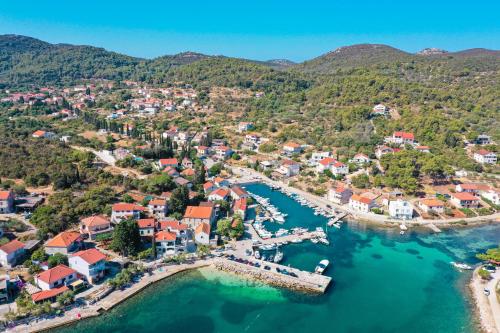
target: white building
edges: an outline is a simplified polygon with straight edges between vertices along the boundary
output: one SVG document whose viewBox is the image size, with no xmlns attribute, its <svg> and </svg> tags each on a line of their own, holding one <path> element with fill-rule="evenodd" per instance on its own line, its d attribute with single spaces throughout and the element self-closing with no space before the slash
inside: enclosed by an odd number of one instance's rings
<svg viewBox="0 0 500 333">
<path fill-rule="evenodd" d="M 168 211 L 168 207 L 167 203 L 165 199 L 153 199 L 149 201 L 148 205 L 148 209 L 151 214 L 159 218 L 163 218 L 166 217 Z"/>
<path fill-rule="evenodd" d="M 141 217 L 141 213 L 146 209 L 143 207 L 135 204 L 125 203 L 117 203 L 112 206 L 112 213 L 111 218 L 112 222 L 117 223 L 121 222 L 122 220 L 131 218 L 138 219 Z"/>
<path fill-rule="evenodd" d="M 14 211 L 14 195 L 12 191 L 0 191 L 0 214 L 4 214 L 13 213 Z"/>
<path fill-rule="evenodd" d="M 361 165 L 370 163 L 371 160 L 370 159 L 368 156 L 362 153 L 357 153 L 351 160 L 351 162 L 356 164 Z"/>
<path fill-rule="evenodd" d="M 70 268 L 78 272 L 79 274 L 84 276 L 89 283 L 94 283 L 98 281 L 104 277 L 106 265 L 106 256 L 98 250 L 94 248 L 78 252 L 68 258 Z"/>
<path fill-rule="evenodd" d="M 253 129 L 253 123 L 249 122 L 240 122 L 238 126 L 238 131 L 240 132 L 244 132 Z"/>
<path fill-rule="evenodd" d="M 355 211 L 363 213 L 369 213 L 372 208 L 375 207 L 374 201 L 372 199 L 355 194 L 353 195 L 352 195 L 349 201 L 349 208 Z"/>
<path fill-rule="evenodd" d="M 24 255 L 24 243 L 21 242 L 15 239 L 1 246 L 0 247 L 0 264 L 4 267 L 9 268 L 15 266 L 18 262 Z"/>
<path fill-rule="evenodd" d="M 297 162 L 290 160 L 283 160 L 280 166 L 276 171 L 286 177 L 291 177 L 299 174 L 300 170 L 300 166 Z"/>
<path fill-rule="evenodd" d="M 492 189 L 490 189 L 486 191 L 481 191 L 480 194 L 482 197 L 490 201 L 491 202 L 495 205 L 499 206 L 500 205 L 500 201 L 499 194 L 498 190 Z"/>
<path fill-rule="evenodd" d="M 313 152 L 310 159 L 310 163 L 313 165 L 317 165 L 321 160 L 331 156 L 331 152 Z"/>
<path fill-rule="evenodd" d="M 413 217 L 413 208 L 409 202 L 408 201 L 400 200 L 396 200 L 394 201 L 390 201 L 389 204 L 389 216 L 392 218 L 407 220 L 412 219 Z"/>
<path fill-rule="evenodd" d="M 77 272 L 65 265 L 61 264 L 36 275 L 35 275 L 34 279 L 35 283 L 40 289 L 45 290 L 49 290 L 60 287 L 69 285 L 70 284 L 77 279 Z"/>
<path fill-rule="evenodd" d="M 378 104 L 373 107 L 372 112 L 373 115 L 377 115 L 388 116 L 389 114 L 389 108 L 386 106 L 382 104 Z"/>
<path fill-rule="evenodd" d="M 408 144 L 413 145 L 415 142 L 414 134 L 409 132 L 397 131 L 398 132 L 394 132 L 392 137 L 388 137 L 384 140 L 387 142 L 397 144 Z"/>
<path fill-rule="evenodd" d="M 197 244 L 208 245 L 210 244 L 210 225 L 206 223 L 201 223 L 195 230 L 195 241 Z"/>
<path fill-rule="evenodd" d="M 330 188 L 327 196 L 328 200 L 336 204 L 341 205 L 348 203 L 352 195 L 352 190 L 349 189 L 342 186 L 338 186 L 335 188 Z"/>
<path fill-rule="evenodd" d="M 484 149 L 480 149 L 480 150 L 474 153 L 474 160 L 479 163 L 482 164 L 496 164 L 497 160 L 497 156 L 494 152 L 490 152 Z"/>
</svg>

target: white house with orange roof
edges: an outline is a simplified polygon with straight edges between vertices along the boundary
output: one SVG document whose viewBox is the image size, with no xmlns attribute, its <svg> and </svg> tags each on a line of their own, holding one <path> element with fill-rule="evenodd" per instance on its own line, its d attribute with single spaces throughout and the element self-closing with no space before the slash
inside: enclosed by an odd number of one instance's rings
<svg viewBox="0 0 500 333">
<path fill-rule="evenodd" d="M 138 219 L 141 217 L 141 213 L 145 211 L 145 207 L 140 206 L 136 204 L 128 203 L 117 203 L 112 206 L 111 222 L 118 223 L 125 219 L 133 218 L 134 219 Z"/>
<path fill-rule="evenodd" d="M 67 255 L 72 252 L 79 250 L 82 244 L 82 238 L 80 232 L 69 231 L 65 231 L 60 233 L 53 238 L 49 240 L 45 244 L 45 252 L 50 255 L 57 253 L 61 253 L 62 254 Z"/>
<path fill-rule="evenodd" d="M 49 290 L 66 286 L 78 279 L 77 272 L 73 269 L 65 265 L 61 264 L 54 267 L 36 275 L 35 275 L 34 279 L 35 283 L 40 289 L 45 290 Z"/>
<path fill-rule="evenodd" d="M 486 191 L 490 189 L 491 188 L 490 186 L 486 184 L 476 183 L 463 183 L 461 184 L 457 184 L 455 188 L 456 192 L 466 192 L 471 193 L 475 195 L 477 195 L 482 191 Z"/>
<path fill-rule="evenodd" d="M 290 154 L 301 153 L 302 151 L 302 146 L 294 142 L 288 142 L 283 145 L 283 150 L 285 154 Z"/>
<path fill-rule="evenodd" d="M 415 142 L 415 138 L 413 133 L 401 131 L 395 131 L 392 136 L 385 139 L 385 141 L 389 143 L 400 144 L 408 144 L 413 145 Z"/>
<path fill-rule="evenodd" d="M 452 192 L 450 201 L 458 208 L 475 208 L 479 207 L 480 201 L 479 203 L 479 198 L 470 193 L 466 192 L 460 192 L 458 193 L 453 193 Z"/>
<path fill-rule="evenodd" d="M 13 192 L 9 190 L 5 190 L 7 191 L 0 191 L 0 214 L 6 214 L 13 213 L 14 211 L 14 201 L 15 197 Z"/>
<path fill-rule="evenodd" d="M 145 219 L 141 219 L 137 220 L 138 230 L 139 228 L 139 233 L 141 237 L 151 237 L 154 235 L 155 231 L 155 225 L 156 223 L 154 218 L 143 218 Z"/>
<path fill-rule="evenodd" d="M 352 195 L 352 190 L 348 188 L 342 184 L 340 184 L 334 188 L 329 189 L 329 191 L 327 195 L 327 199 L 332 202 L 336 204 L 341 205 L 348 203 Z"/>
<path fill-rule="evenodd" d="M 177 244 L 177 233 L 163 230 L 156 233 L 155 236 L 155 243 L 156 247 L 157 257 L 168 255 L 174 255 L 180 251 L 184 250 L 183 246 Z"/>
<path fill-rule="evenodd" d="M 209 194 L 208 199 L 210 201 L 224 201 L 228 199 L 230 194 L 230 190 L 224 187 L 222 187 L 216 189 Z"/>
<path fill-rule="evenodd" d="M 168 209 L 167 201 L 165 199 L 157 198 L 158 199 L 153 199 L 149 201 L 148 206 L 149 213 L 158 218 L 163 218 L 167 215 Z"/>
<path fill-rule="evenodd" d="M 190 227 L 194 229 L 201 223 L 209 223 L 211 226 L 215 219 L 215 209 L 211 206 L 187 206 L 184 215 L 183 219 L 183 223 L 187 224 Z"/>
<path fill-rule="evenodd" d="M 331 167 L 336 161 L 337 160 L 331 157 L 328 157 L 321 159 L 318 163 L 315 170 L 319 173 L 321 173 L 327 170 L 330 170 Z"/>
<path fill-rule="evenodd" d="M 95 215 L 82 219 L 80 222 L 80 232 L 83 236 L 84 234 L 88 235 L 89 239 L 93 240 L 100 234 L 110 232 L 113 230 L 110 220 L 106 216 L 102 215 Z"/>
<path fill-rule="evenodd" d="M 89 249 L 81 251 L 75 253 L 68 258 L 69 266 L 72 270 L 73 269 L 81 275 L 90 283 L 94 283 L 100 280 L 104 277 L 105 273 L 106 265 L 106 256 L 98 250 L 94 248 Z"/>
<path fill-rule="evenodd" d="M 300 170 L 300 164 L 292 160 L 287 159 L 282 161 L 280 166 L 279 167 L 276 171 L 286 177 L 291 177 L 299 174 Z"/>
<path fill-rule="evenodd" d="M 349 208 L 355 211 L 365 213 L 369 213 L 372 208 L 375 207 L 375 203 L 373 199 L 363 196 L 357 194 L 353 194 L 355 195 L 352 195 L 349 201 Z"/>
<path fill-rule="evenodd" d="M 420 209 L 425 212 L 428 213 L 433 213 L 431 212 L 440 213 L 444 213 L 444 206 L 445 206 L 444 202 L 438 199 L 434 198 L 426 198 L 421 200 L 420 200 L 418 204 Z"/>
<path fill-rule="evenodd" d="M 359 165 L 369 164 L 371 161 L 371 159 L 365 154 L 361 153 L 357 153 L 351 160 L 351 162 L 356 164 Z"/>
<path fill-rule="evenodd" d="M 497 155 L 493 152 L 483 149 L 481 149 L 476 152 L 475 152 L 473 156 L 475 161 L 481 164 L 496 164 L 497 162 Z"/>
<path fill-rule="evenodd" d="M 227 146 L 223 145 L 221 146 L 219 146 L 215 147 L 214 152 L 215 150 L 215 156 L 220 159 L 224 160 L 230 157 L 233 153 L 232 149 Z"/>
<path fill-rule="evenodd" d="M 0 263 L 2 267 L 10 268 L 16 265 L 22 258 L 25 252 L 25 244 L 16 239 L 15 239 L 1 246 L 0 247 Z"/>
<path fill-rule="evenodd" d="M 343 163 L 339 161 L 336 161 L 331 165 L 330 170 L 334 176 L 345 175 L 347 175 L 349 172 L 348 166 Z"/>
<path fill-rule="evenodd" d="M 175 158 L 167 158 L 163 159 L 159 159 L 158 164 L 161 170 L 168 166 L 175 168 L 179 167 L 179 164 L 177 159 Z"/>
<path fill-rule="evenodd" d="M 231 197 L 235 200 L 237 200 L 243 198 L 249 198 L 250 196 L 248 192 L 245 189 L 238 185 L 233 185 L 232 187 L 231 185 L 230 191 Z"/>
<path fill-rule="evenodd" d="M 209 181 L 204 184 L 203 187 L 205 194 L 213 192 L 217 187 L 214 183 Z"/>
<path fill-rule="evenodd" d="M 210 231 L 211 229 L 210 224 L 206 223 L 200 223 L 195 229 L 194 235 L 195 241 L 197 244 L 208 245 L 210 244 Z"/>
</svg>

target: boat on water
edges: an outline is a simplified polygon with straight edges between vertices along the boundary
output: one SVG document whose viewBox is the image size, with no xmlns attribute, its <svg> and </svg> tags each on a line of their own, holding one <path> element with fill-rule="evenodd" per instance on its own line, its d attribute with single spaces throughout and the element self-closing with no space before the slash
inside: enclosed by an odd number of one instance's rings
<svg viewBox="0 0 500 333">
<path fill-rule="evenodd" d="M 473 268 L 473 267 L 464 263 L 450 262 L 453 266 L 461 270 L 472 270 Z"/>
<path fill-rule="evenodd" d="M 304 241 L 300 238 L 295 238 L 290 241 L 293 243 L 301 243 Z"/>
<path fill-rule="evenodd" d="M 312 243 L 316 244 L 320 241 L 316 238 L 312 238 L 311 241 Z"/>
<path fill-rule="evenodd" d="M 341 227 L 341 223 L 337 222 L 333 224 L 334 227 L 340 229 Z"/>
<path fill-rule="evenodd" d="M 274 262 L 277 263 L 281 262 L 282 261 L 284 256 L 283 252 L 281 252 L 277 251 L 276 255 L 274 257 Z"/>
<path fill-rule="evenodd" d="M 320 242 L 323 244 L 328 245 L 331 243 L 327 240 L 329 239 L 323 238 L 320 238 L 318 239 L 319 241 Z"/>
<path fill-rule="evenodd" d="M 254 256 L 256 259 L 260 259 L 261 257 L 260 253 L 257 249 L 254 254 Z"/>
<path fill-rule="evenodd" d="M 326 269 L 329 265 L 329 260 L 325 259 L 323 261 L 322 259 L 318 265 L 317 265 L 315 269 L 315 273 L 319 274 L 323 274 Z"/>
</svg>

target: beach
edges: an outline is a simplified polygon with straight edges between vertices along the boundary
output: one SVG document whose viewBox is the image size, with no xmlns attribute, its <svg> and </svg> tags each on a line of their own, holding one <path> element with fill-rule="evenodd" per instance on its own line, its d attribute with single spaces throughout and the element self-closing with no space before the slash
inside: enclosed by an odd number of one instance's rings
<svg viewBox="0 0 500 333">
<path fill-rule="evenodd" d="M 480 321 L 481 326 L 484 332 L 493 333 L 500 333 L 500 303 L 495 292 L 495 287 L 500 281 L 500 271 L 498 270 L 492 274 L 492 280 L 488 281 L 483 281 L 478 274 L 479 268 L 474 271 L 470 284 L 470 288 L 475 302 L 477 315 Z M 484 289 L 488 289 L 490 292 L 489 296 L 485 295 Z"/>
</svg>

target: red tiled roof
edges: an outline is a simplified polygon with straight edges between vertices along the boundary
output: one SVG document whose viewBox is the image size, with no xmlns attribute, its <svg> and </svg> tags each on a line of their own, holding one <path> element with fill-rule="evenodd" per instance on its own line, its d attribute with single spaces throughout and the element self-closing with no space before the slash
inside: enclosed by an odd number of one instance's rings
<svg viewBox="0 0 500 333">
<path fill-rule="evenodd" d="M 36 131 L 31 135 L 36 136 L 44 136 L 46 132 L 42 130 L 38 130 Z"/>
<path fill-rule="evenodd" d="M 288 142 L 283 145 L 286 147 L 295 148 L 299 148 L 300 146 L 300 145 L 294 142 Z"/>
<path fill-rule="evenodd" d="M 210 219 L 212 215 L 213 209 L 211 206 L 203 206 L 205 207 L 197 206 L 187 206 L 184 216 L 184 218 L 205 219 Z"/>
<path fill-rule="evenodd" d="M 210 193 L 210 195 L 216 195 L 224 198 L 228 196 L 230 191 L 224 188 L 218 188 Z"/>
<path fill-rule="evenodd" d="M 433 198 L 425 198 L 427 199 L 423 199 L 420 201 L 422 205 L 424 205 L 430 207 L 437 207 L 444 206 L 444 202 L 443 202 L 440 200 Z"/>
<path fill-rule="evenodd" d="M 0 191 L 0 200 L 7 200 L 12 194 L 12 192 L 8 191 Z"/>
<path fill-rule="evenodd" d="M 149 201 L 148 205 L 161 206 L 165 206 L 166 204 L 166 200 L 164 199 L 153 199 Z"/>
<path fill-rule="evenodd" d="M 175 158 L 169 158 L 167 159 L 160 159 L 159 161 L 161 166 L 162 165 L 176 165 L 178 164 L 178 160 Z"/>
<path fill-rule="evenodd" d="M 232 187 L 231 186 L 231 191 L 237 195 L 238 196 L 248 195 L 248 192 L 241 187 L 237 185 L 236 185 Z"/>
<path fill-rule="evenodd" d="M 206 182 L 203 186 L 204 189 L 206 190 L 210 188 L 216 186 L 211 182 Z"/>
<path fill-rule="evenodd" d="M 139 228 L 154 228 L 155 224 L 155 219 L 153 218 L 148 218 L 144 219 L 139 219 L 137 222 Z"/>
<path fill-rule="evenodd" d="M 362 202 L 360 203 L 368 204 L 372 203 L 372 200 L 369 198 L 355 194 L 353 195 L 352 195 L 351 199 L 355 201 Z"/>
<path fill-rule="evenodd" d="M 174 220 L 164 220 L 166 221 L 161 221 L 159 222 L 159 226 L 160 230 L 169 230 L 167 229 L 174 230 L 187 230 L 188 226 L 185 224 L 178 222 L 180 221 Z"/>
<path fill-rule="evenodd" d="M 484 190 L 486 191 L 490 189 L 490 188 L 491 187 L 486 184 L 468 183 L 463 183 L 465 184 L 460 184 L 460 186 L 462 189 L 469 190 Z"/>
<path fill-rule="evenodd" d="M 61 294 L 69 290 L 70 289 L 66 286 L 61 286 L 63 287 L 56 288 L 49 290 L 41 291 L 31 295 L 33 303 L 34 302 L 38 302 L 52 298 Z"/>
<path fill-rule="evenodd" d="M 414 135 L 413 133 L 398 131 L 399 132 L 394 132 L 394 137 L 400 137 L 404 139 L 414 139 Z"/>
<path fill-rule="evenodd" d="M 175 233 L 167 231 L 161 231 L 155 234 L 155 241 L 175 241 L 177 237 L 177 236 Z"/>
<path fill-rule="evenodd" d="M 319 161 L 319 163 L 323 165 L 323 166 L 327 166 L 336 162 L 336 160 L 335 159 L 330 157 L 326 157 Z"/>
<path fill-rule="evenodd" d="M 202 223 L 198 225 L 195 230 L 195 234 L 197 234 L 202 233 L 202 232 L 206 234 L 210 234 L 210 230 L 211 228 L 209 224 L 207 223 Z"/>
<path fill-rule="evenodd" d="M 481 149 L 476 152 L 477 154 L 485 156 L 486 155 L 491 154 L 491 152 L 487 150 L 483 149 Z"/>
<path fill-rule="evenodd" d="M 59 265 L 41 273 L 37 275 L 36 274 L 37 280 L 38 279 L 48 284 L 50 284 L 59 280 L 74 273 L 76 273 L 76 271 L 63 264 Z"/>
<path fill-rule="evenodd" d="M 189 168 L 184 170 L 180 173 L 184 176 L 191 176 L 195 175 L 195 171 L 193 169 Z"/>
<path fill-rule="evenodd" d="M 9 254 L 18 250 L 24 247 L 25 244 L 16 239 L 13 240 L 1 246 L 0 249 L 1 250 L 6 253 Z"/>
<path fill-rule="evenodd" d="M 234 210 L 239 210 L 246 211 L 247 206 L 247 202 L 246 198 L 241 198 L 237 200 L 236 200 L 234 204 Z"/>
<path fill-rule="evenodd" d="M 115 211 L 143 211 L 146 209 L 143 207 L 135 204 L 127 203 L 117 203 L 112 206 L 112 210 Z"/>
<path fill-rule="evenodd" d="M 45 246 L 48 247 L 63 247 L 67 248 L 73 244 L 75 242 L 81 239 L 80 233 L 76 232 L 66 231 L 68 232 L 62 232 L 57 235 L 46 243 Z"/>
<path fill-rule="evenodd" d="M 452 196 L 460 200 L 461 201 L 478 201 L 479 199 L 470 193 L 468 192 L 460 192 L 458 193 L 453 193 Z"/>
<path fill-rule="evenodd" d="M 105 255 L 98 250 L 94 248 L 86 250 L 77 252 L 72 256 L 77 256 L 84 260 L 88 265 L 91 265 L 100 261 L 106 259 L 106 255 Z"/>
<path fill-rule="evenodd" d="M 99 226 L 103 225 L 107 225 L 110 223 L 108 218 L 106 216 L 100 215 L 95 215 L 83 219 L 82 218 L 81 223 L 88 227 Z"/>
</svg>

